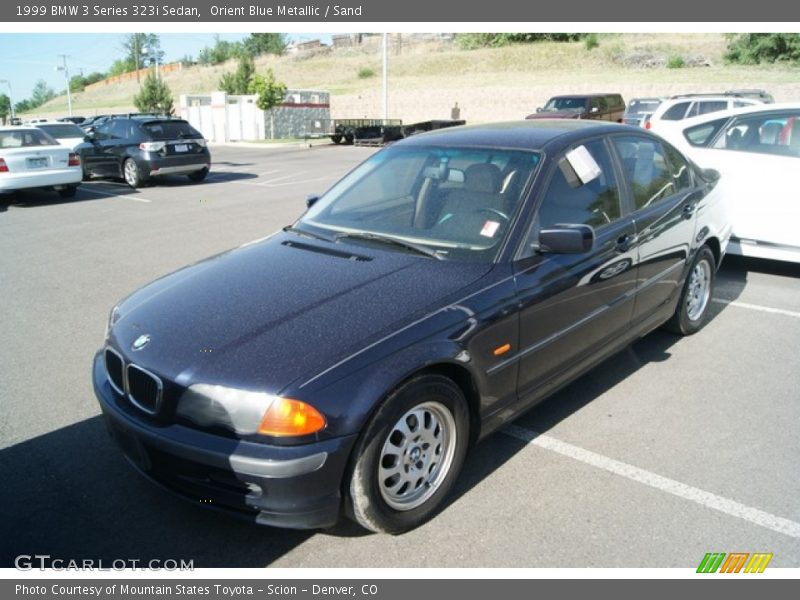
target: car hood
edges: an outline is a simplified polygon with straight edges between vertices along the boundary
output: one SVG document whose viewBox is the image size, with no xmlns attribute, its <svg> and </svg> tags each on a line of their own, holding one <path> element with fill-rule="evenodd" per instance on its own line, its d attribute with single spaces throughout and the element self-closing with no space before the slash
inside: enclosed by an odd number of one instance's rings
<svg viewBox="0 0 800 600">
<path fill-rule="evenodd" d="M 118 307 L 118 318 L 110 334 L 110 343 L 135 363 L 183 386 L 200 382 L 278 392 L 300 376 L 311 376 L 341 361 L 429 311 L 449 295 L 469 285 L 490 269 L 490 265 L 439 261 L 404 252 L 379 250 L 359 244 L 336 243 L 312 240 L 281 232 L 267 239 L 218 255 L 155 281 L 126 298 Z M 132 350 L 133 342 L 145 334 L 151 339 L 141 350 Z"/>
</svg>

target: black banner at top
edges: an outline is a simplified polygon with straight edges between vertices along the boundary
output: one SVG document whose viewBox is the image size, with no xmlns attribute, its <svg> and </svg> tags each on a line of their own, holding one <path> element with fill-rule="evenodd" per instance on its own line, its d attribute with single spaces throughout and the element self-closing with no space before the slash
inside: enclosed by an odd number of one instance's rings
<svg viewBox="0 0 800 600">
<path fill-rule="evenodd" d="M 244 22 L 278 23 L 297 22 L 322 23 L 351 22 L 419 22 L 453 23 L 620 22 L 800 22 L 800 3 L 783 0 L 765 0 L 733 3 L 716 0 L 670 0 L 666 2 L 643 2 L 639 0 L 574 0 L 570 2 L 554 2 L 542 0 L 488 0 L 481 2 L 473 0 L 340 0 L 328 1 L 310 0 L 291 2 L 255 0 L 156 0 L 35 0 L 9 0 L 0 4 L 0 22 L 22 22 L 35 23 L 58 22 Z"/>
</svg>

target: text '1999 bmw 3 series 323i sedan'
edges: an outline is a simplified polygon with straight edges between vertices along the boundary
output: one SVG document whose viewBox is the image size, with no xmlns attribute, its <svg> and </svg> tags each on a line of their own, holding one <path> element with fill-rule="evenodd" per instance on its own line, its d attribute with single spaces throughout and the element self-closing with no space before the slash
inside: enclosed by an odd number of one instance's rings
<svg viewBox="0 0 800 600">
<path fill-rule="evenodd" d="M 630 126 L 573 121 L 542 121 L 457 128 L 415 136 L 376 153 L 319 198 L 309 198 L 309 208 L 297 222 L 270 237 L 189 266 L 140 289 L 112 309 L 105 344 L 94 361 L 94 386 L 111 433 L 131 463 L 149 478 L 181 496 L 270 525 L 301 528 L 330 527 L 344 514 L 373 531 L 399 533 L 420 525 L 440 508 L 459 475 L 468 447 L 641 336 L 664 324 L 681 335 L 695 333 L 706 319 L 716 271 L 731 235 L 723 203 L 715 194 L 716 172 L 700 170 L 657 136 Z"/>
</svg>

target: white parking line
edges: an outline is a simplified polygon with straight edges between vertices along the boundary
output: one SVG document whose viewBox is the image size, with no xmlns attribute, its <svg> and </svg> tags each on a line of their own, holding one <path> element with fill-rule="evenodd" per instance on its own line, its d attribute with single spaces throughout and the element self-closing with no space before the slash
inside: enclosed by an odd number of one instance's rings
<svg viewBox="0 0 800 600">
<path fill-rule="evenodd" d="M 800 538 L 800 523 L 789 520 L 694 487 L 573 445 L 543 434 L 514 425 L 509 425 L 500 430 L 505 434 L 525 442 L 615 474 L 706 507 L 738 518 L 751 523 L 794 538 Z"/>
<path fill-rule="evenodd" d="M 141 197 L 136 197 L 126 194 L 117 194 L 109 192 L 99 191 L 101 190 L 87 188 L 86 186 L 81 186 L 80 190 L 88 193 L 92 193 L 104 196 L 110 197 L 114 197 L 123 198 L 139 202 L 148 203 L 153 202 L 149 199 Z"/>
<path fill-rule="evenodd" d="M 259 185 L 268 185 L 275 182 L 281 181 L 292 178 L 295 178 L 308 172 L 306 171 L 298 171 L 300 172 L 295 172 L 284 176 L 273 178 L 267 180 L 259 183 Z"/>
<path fill-rule="evenodd" d="M 712 302 L 731 306 L 741 308 L 782 315 L 796 318 L 800 318 L 800 312 L 781 309 L 746 303 L 737 301 L 733 301 L 721 299 L 713 299 Z"/>
</svg>

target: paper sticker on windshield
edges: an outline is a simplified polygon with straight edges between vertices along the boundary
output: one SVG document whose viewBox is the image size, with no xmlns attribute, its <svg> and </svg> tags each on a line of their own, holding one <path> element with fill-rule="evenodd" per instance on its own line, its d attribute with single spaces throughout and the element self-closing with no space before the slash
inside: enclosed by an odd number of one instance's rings
<svg viewBox="0 0 800 600">
<path fill-rule="evenodd" d="M 585 146 L 582 145 L 566 153 L 565 157 L 582 184 L 586 184 L 600 175 L 602 171 Z"/>
<path fill-rule="evenodd" d="M 498 229 L 500 224 L 499 222 L 488 220 L 490 221 L 486 221 L 480 233 L 481 236 L 493 238 Z"/>
</svg>

